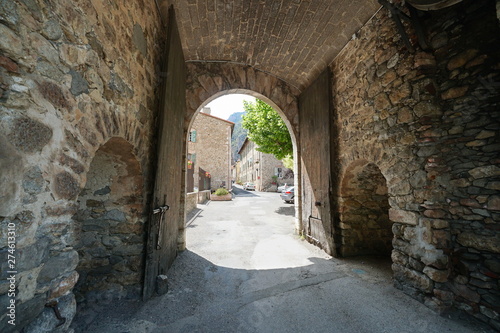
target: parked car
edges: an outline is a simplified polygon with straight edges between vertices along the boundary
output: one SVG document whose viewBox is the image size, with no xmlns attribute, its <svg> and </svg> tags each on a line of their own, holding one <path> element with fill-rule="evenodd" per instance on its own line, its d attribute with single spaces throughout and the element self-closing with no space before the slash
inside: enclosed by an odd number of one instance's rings
<svg viewBox="0 0 500 333">
<path fill-rule="evenodd" d="M 290 187 L 288 188 L 282 192 L 281 191 L 280 197 L 287 203 L 294 203 L 294 187 Z"/>
<path fill-rule="evenodd" d="M 277 188 L 277 192 L 281 193 L 282 192 L 292 186 L 289 186 L 285 183 L 284 185 L 280 186 Z"/>
<path fill-rule="evenodd" d="M 250 182 L 246 182 L 245 184 L 244 182 L 243 189 L 246 190 L 251 190 L 255 191 L 255 184 L 254 184 Z"/>
</svg>

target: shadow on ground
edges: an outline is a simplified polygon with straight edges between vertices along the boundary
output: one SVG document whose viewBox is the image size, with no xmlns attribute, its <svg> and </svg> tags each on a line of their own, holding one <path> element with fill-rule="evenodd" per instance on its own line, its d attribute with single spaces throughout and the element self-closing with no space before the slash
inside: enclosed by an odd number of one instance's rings
<svg viewBox="0 0 500 333">
<path fill-rule="evenodd" d="M 255 191 L 247 191 L 238 187 L 233 187 L 232 189 L 232 193 L 237 197 L 258 197 L 260 196 L 256 194 Z"/>
<path fill-rule="evenodd" d="M 290 206 L 286 207 L 280 207 L 274 212 L 281 215 L 290 216 L 295 216 L 295 207 L 293 206 Z"/>
<path fill-rule="evenodd" d="M 309 258 L 310 263 L 300 267 L 277 269 L 243 269 L 219 266 L 191 251 L 185 250 L 179 256 L 168 273 L 169 292 L 143 303 L 137 300 L 119 300 L 88 304 L 84 307 L 79 305 L 77 315 L 72 325 L 76 332 L 111 333 L 215 332 L 289 332 L 292 326 L 298 331 L 320 332 L 327 324 L 331 332 L 411 332 L 415 333 L 442 332 L 446 327 L 449 332 L 474 332 L 475 320 L 450 320 L 439 316 L 391 286 L 389 261 L 384 259 L 361 257 L 345 260 Z M 328 320 L 329 309 L 337 309 L 335 320 Z M 299 316 L 298 321 L 290 323 L 289 312 Z M 315 316 L 316 326 L 306 320 Z"/>
</svg>

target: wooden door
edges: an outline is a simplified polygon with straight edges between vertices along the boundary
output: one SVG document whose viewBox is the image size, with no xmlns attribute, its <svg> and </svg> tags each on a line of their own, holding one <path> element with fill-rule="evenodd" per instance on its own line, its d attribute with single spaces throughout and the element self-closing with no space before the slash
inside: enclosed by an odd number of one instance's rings
<svg viewBox="0 0 500 333">
<path fill-rule="evenodd" d="M 302 164 L 302 216 L 303 230 L 308 240 L 324 249 L 327 253 L 334 254 L 332 219 L 332 165 L 331 158 L 332 154 L 331 133 L 332 122 L 331 115 L 331 104 L 330 73 L 327 69 L 299 96 L 300 123 L 300 144 Z"/>
<path fill-rule="evenodd" d="M 174 13 L 170 7 L 168 23 L 167 44 L 165 54 L 166 58 L 162 65 L 162 75 L 163 80 L 160 92 L 160 106 L 158 114 L 158 127 L 155 177 L 151 210 L 148 227 L 143 295 L 143 299 L 148 299 L 157 292 L 157 282 L 160 276 L 166 274 L 177 254 L 177 239 L 179 232 L 179 225 L 184 224 L 181 202 L 182 185 L 183 141 L 183 128 L 186 105 L 185 97 L 186 79 L 186 67 Z"/>
</svg>

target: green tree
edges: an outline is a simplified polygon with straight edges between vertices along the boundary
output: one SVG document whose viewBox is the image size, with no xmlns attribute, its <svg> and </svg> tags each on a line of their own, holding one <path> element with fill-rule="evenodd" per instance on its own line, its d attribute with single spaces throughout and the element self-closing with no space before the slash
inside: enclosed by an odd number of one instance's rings
<svg viewBox="0 0 500 333">
<path fill-rule="evenodd" d="M 255 103 L 244 101 L 244 109 L 246 113 L 243 117 L 242 126 L 248 130 L 248 138 L 252 141 L 260 148 L 256 149 L 264 153 L 273 154 L 277 159 L 281 159 L 293 156 L 293 146 L 289 131 L 281 118 L 273 108 L 257 98 Z"/>
</svg>

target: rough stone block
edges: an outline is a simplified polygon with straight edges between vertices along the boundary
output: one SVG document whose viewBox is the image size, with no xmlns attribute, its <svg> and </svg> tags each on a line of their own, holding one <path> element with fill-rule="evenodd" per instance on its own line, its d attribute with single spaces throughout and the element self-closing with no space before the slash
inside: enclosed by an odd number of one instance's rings
<svg viewBox="0 0 500 333">
<path fill-rule="evenodd" d="M 62 199 L 66 199 L 71 200 L 76 198 L 80 191 L 80 186 L 77 180 L 68 172 L 64 171 L 56 175 L 54 185 L 54 190 L 57 195 Z"/>
<path fill-rule="evenodd" d="M 408 263 L 408 256 L 396 250 L 393 250 L 391 254 L 391 258 L 393 262 L 402 266 L 406 266 Z"/>
<path fill-rule="evenodd" d="M 440 219 L 445 217 L 446 216 L 446 212 L 440 209 L 428 209 L 423 212 L 423 214 L 427 217 L 436 219 Z"/>
<path fill-rule="evenodd" d="M 42 35 L 48 39 L 51 40 L 57 40 L 62 37 L 63 33 L 58 21 L 54 19 L 48 19 L 44 24 L 44 26 L 42 31 Z"/>
<path fill-rule="evenodd" d="M 500 235 L 488 236 L 484 235 L 480 235 L 470 232 L 463 232 L 458 235 L 457 240 L 458 243 L 464 246 L 473 248 L 478 250 L 482 250 L 489 251 L 495 253 L 500 253 Z"/>
<path fill-rule="evenodd" d="M 32 153 L 41 151 L 44 146 L 49 143 L 49 142 L 52 137 L 52 129 L 38 121 L 30 118 L 18 118 L 13 121 L 11 128 L 11 132 L 9 136 L 9 139 L 12 144 L 21 151 L 27 153 Z"/>
<path fill-rule="evenodd" d="M 423 269 L 423 273 L 425 274 L 434 281 L 443 283 L 447 281 L 448 281 L 449 272 L 446 270 L 439 270 L 429 266 L 427 266 Z"/>
<path fill-rule="evenodd" d="M 410 256 L 409 259 L 409 267 L 415 269 L 413 270 L 419 271 L 419 272 L 423 270 L 425 266 L 421 261 Z"/>
<path fill-rule="evenodd" d="M 430 293 L 432 290 L 434 285 L 431 279 L 429 279 L 426 275 L 396 264 L 393 264 L 392 266 L 394 273 L 394 278 L 398 280 L 401 284 L 408 284 L 415 288 L 416 288 L 426 293 Z"/>
<path fill-rule="evenodd" d="M 489 210 L 500 211 L 500 196 L 491 196 L 488 200 L 486 207 Z"/>
<path fill-rule="evenodd" d="M 44 181 L 41 170 L 37 165 L 31 168 L 24 174 L 22 183 L 24 191 L 29 194 L 37 194 L 41 192 L 43 188 Z"/>
<path fill-rule="evenodd" d="M 500 260 L 488 259 L 489 260 L 485 260 L 485 265 L 492 271 L 496 273 L 500 274 Z"/>
<path fill-rule="evenodd" d="M 408 211 L 395 209 L 390 207 L 389 212 L 389 216 L 390 220 L 394 222 L 398 222 L 413 225 L 417 225 L 418 221 L 418 214 Z"/>
<path fill-rule="evenodd" d="M 450 247 L 451 240 L 451 236 L 449 230 L 433 230 L 432 233 L 432 244 L 434 244 L 435 245 L 437 249 L 446 249 Z"/>
<path fill-rule="evenodd" d="M 444 254 L 442 250 L 427 250 L 421 258 L 421 260 L 425 265 L 434 267 L 442 270 L 447 268 L 449 259 L 448 260 L 448 256 Z"/>
<path fill-rule="evenodd" d="M 8 57 L 0 56 L 0 66 L 11 72 L 16 73 L 20 72 L 19 71 L 19 68 L 17 64 L 9 58 Z"/>
<path fill-rule="evenodd" d="M 7 1 L 4 1 L 0 2 L 0 13 L 2 13 L 2 18 L 7 24 L 15 27 L 17 24 L 19 19 L 19 15 L 17 9 L 16 3 L 15 2 Z"/>
<path fill-rule="evenodd" d="M 448 63 L 447 67 L 450 71 L 463 66 L 469 61 L 475 58 L 478 53 L 478 50 L 474 49 L 470 49 L 465 51 L 450 59 Z"/>
<path fill-rule="evenodd" d="M 419 117 L 430 116 L 438 116 L 442 114 L 442 112 L 440 106 L 432 103 L 423 101 L 424 102 L 421 102 L 416 105 L 415 106 L 413 110 L 415 114 Z"/>
<path fill-rule="evenodd" d="M 443 100 L 454 99 L 464 96 L 467 92 L 469 88 L 468 86 L 460 86 L 462 87 L 457 87 L 451 88 L 446 91 L 442 93 L 441 97 Z"/>
<path fill-rule="evenodd" d="M 53 299 L 58 298 L 62 296 L 72 289 L 76 284 L 78 280 L 79 276 L 79 274 L 75 271 L 66 277 L 56 284 L 56 286 L 51 288 L 48 299 L 50 300 Z"/>
<path fill-rule="evenodd" d="M 17 35 L 10 29 L 4 25 L 0 23 L 0 48 L 4 53 L 6 55 L 13 59 L 18 59 L 22 57 L 24 53 L 21 38 Z"/>
<path fill-rule="evenodd" d="M 414 66 L 415 68 L 424 67 L 435 67 L 436 65 L 436 60 L 435 58 L 432 54 L 423 52 L 420 52 L 415 55 L 414 62 L 415 60 Z"/>
<path fill-rule="evenodd" d="M 466 299 L 475 303 L 479 302 L 481 298 L 479 294 L 466 286 L 461 284 L 454 283 L 450 285 L 450 286 L 452 290 L 456 294 Z"/>
<path fill-rule="evenodd" d="M 110 220 L 112 220 L 122 222 L 126 222 L 126 218 L 127 220 L 125 213 L 120 210 L 116 209 L 114 209 L 107 212 L 106 213 L 103 217 L 104 218 Z"/>
<path fill-rule="evenodd" d="M 69 74 L 70 74 L 72 78 L 70 92 L 75 96 L 77 96 L 83 93 L 87 93 L 89 92 L 89 88 L 88 83 L 85 79 L 80 73 L 73 70 L 70 70 Z"/>
<path fill-rule="evenodd" d="M 45 262 L 43 267 L 39 275 L 37 280 L 39 284 L 44 284 L 51 281 L 61 275 L 67 272 L 73 271 L 77 266 L 79 257 L 77 252 L 73 250 L 69 250 L 71 251 L 63 252 L 56 256 L 50 258 Z"/>
<path fill-rule="evenodd" d="M 165 275 L 158 275 L 157 280 L 156 287 L 156 291 L 158 295 L 162 295 L 167 293 L 168 291 L 168 277 Z"/>
<path fill-rule="evenodd" d="M 475 179 L 485 178 L 490 177 L 500 176 L 500 169 L 498 166 L 494 165 L 489 165 L 485 166 L 479 167 L 473 169 L 469 171 L 469 174 Z"/>
<path fill-rule="evenodd" d="M 445 220 L 439 219 L 431 219 L 430 221 L 432 229 L 445 229 L 449 227 L 449 222 Z"/>
<path fill-rule="evenodd" d="M 19 263 L 18 267 L 17 267 L 19 271 L 29 270 L 34 268 L 40 265 L 45 259 L 48 254 L 48 249 L 49 239 L 45 237 L 39 239 L 33 244 L 23 248 L 18 249 L 18 259 Z"/>
<path fill-rule="evenodd" d="M 70 107 L 70 103 L 68 101 L 68 97 L 66 97 L 62 89 L 57 85 L 51 82 L 45 81 L 38 84 L 38 89 L 44 98 L 54 105 L 55 107 L 68 109 Z"/>
<path fill-rule="evenodd" d="M 18 292 L 16 297 L 18 301 L 25 302 L 32 298 L 35 294 L 37 287 L 37 277 L 42 267 L 37 267 L 37 268 L 27 271 L 22 272 L 17 275 L 18 284 L 17 285 Z"/>
</svg>

